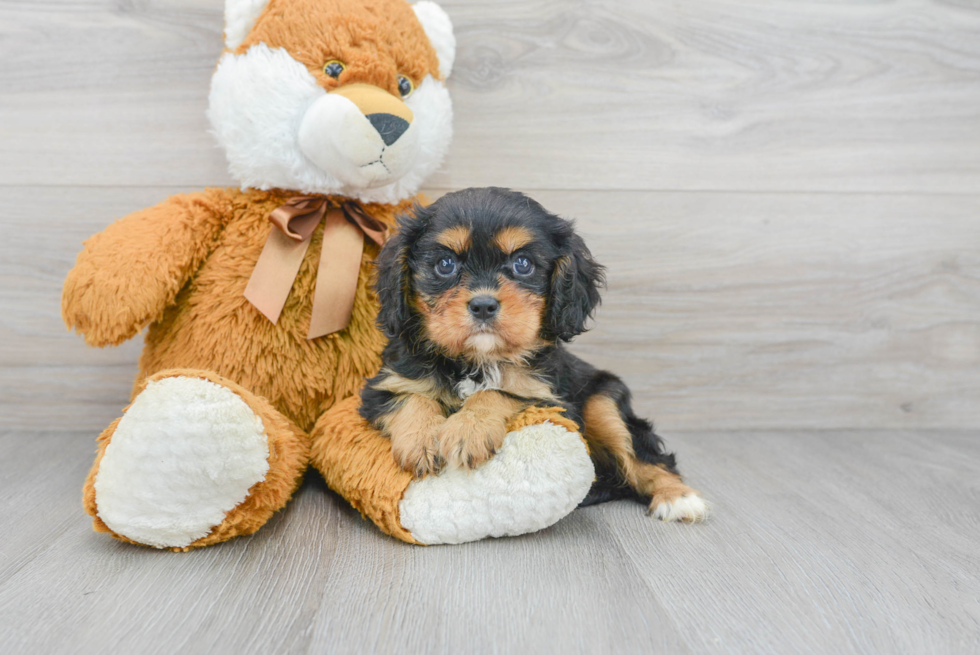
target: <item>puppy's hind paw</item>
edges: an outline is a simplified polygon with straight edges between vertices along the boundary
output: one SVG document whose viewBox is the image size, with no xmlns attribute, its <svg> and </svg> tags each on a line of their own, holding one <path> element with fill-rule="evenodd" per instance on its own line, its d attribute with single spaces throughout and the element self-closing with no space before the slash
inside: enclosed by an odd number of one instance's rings
<svg viewBox="0 0 980 655">
<path fill-rule="evenodd" d="M 655 518 L 665 522 L 676 521 L 695 523 L 704 521 L 709 513 L 709 504 L 697 493 L 693 491 L 682 496 L 667 498 L 655 496 L 650 505 L 649 514 Z"/>
</svg>

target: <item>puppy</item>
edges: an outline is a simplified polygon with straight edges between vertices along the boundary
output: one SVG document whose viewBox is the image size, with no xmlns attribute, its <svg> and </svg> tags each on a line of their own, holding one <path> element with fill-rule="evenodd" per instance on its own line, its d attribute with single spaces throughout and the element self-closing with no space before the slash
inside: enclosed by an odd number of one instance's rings
<svg viewBox="0 0 980 655">
<path fill-rule="evenodd" d="M 663 520 L 699 521 L 706 515 L 706 505 L 697 492 L 682 483 L 674 461 L 648 421 L 634 415 L 627 386 L 615 375 L 597 369 L 568 352 L 563 343 L 583 332 L 600 300 L 599 289 L 604 283 L 603 271 L 569 221 L 559 218 L 525 195 L 505 189 L 491 188 L 454 192 L 400 220 L 397 232 L 379 254 L 376 290 L 381 304 L 378 322 L 389 338 L 382 369 L 363 389 L 361 415 L 391 439 L 393 455 L 400 466 L 419 478 L 447 466 L 475 468 L 493 456 L 504 440 L 509 419 L 531 405 L 559 405 L 583 429 L 598 475 L 583 505 L 629 496 L 648 504 L 652 514 Z"/>
</svg>

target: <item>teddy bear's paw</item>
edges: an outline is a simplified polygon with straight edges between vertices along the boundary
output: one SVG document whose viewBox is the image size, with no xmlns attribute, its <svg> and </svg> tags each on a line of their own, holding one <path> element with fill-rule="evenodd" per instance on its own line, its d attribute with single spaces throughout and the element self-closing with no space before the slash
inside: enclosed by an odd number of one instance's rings
<svg viewBox="0 0 980 655">
<path fill-rule="evenodd" d="M 540 530 L 553 524 L 573 510 L 585 498 L 595 477 L 594 465 L 579 434 L 549 421 L 515 430 L 507 434 L 497 455 L 475 470 L 447 468 L 441 474 L 412 482 L 408 487 L 399 505 L 401 525 L 410 532 L 415 540 L 424 544 L 461 543 L 489 537 L 513 536 Z"/>
<path fill-rule="evenodd" d="M 167 377 L 148 383 L 120 420 L 102 457 L 94 484 L 97 515 L 113 532 L 135 542 L 160 548 L 183 548 L 205 536 L 225 520 L 226 515 L 245 500 L 253 486 L 265 479 L 269 469 L 270 448 L 263 421 L 237 393 L 215 382 L 195 377 Z"/>
</svg>

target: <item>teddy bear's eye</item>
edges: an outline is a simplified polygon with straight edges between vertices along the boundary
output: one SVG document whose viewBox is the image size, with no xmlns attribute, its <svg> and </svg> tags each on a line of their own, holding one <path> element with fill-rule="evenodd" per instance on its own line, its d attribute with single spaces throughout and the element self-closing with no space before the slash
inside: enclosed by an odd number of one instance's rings
<svg viewBox="0 0 980 655">
<path fill-rule="evenodd" d="M 402 75 L 398 77 L 398 86 L 399 92 L 403 99 L 410 96 L 414 90 L 414 84 L 407 76 Z"/>
<path fill-rule="evenodd" d="M 323 70 L 326 75 L 332 78 L 337 79 L 346 68 L 344 64 L 338 60 L 330 60 L 324 65 Z"/>
</svg>

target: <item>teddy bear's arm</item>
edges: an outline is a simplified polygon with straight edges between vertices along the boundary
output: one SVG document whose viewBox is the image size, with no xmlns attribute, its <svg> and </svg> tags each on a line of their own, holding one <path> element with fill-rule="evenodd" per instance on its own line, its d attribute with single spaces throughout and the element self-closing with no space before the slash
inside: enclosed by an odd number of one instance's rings
<svg viewBox="0 0 980 655">
<path fill-rule="evenodd" d="M 100 347 L 119 344 L 135 335 L 140 329 L 158 318 L 211 251 L 221 230 L 235 210 L 230 194 L 221 189 L 210 189 L 202 192 L 176 195 L 156 206 L 133 213 L 115 222 L 102 232 L 87 240 L 64 284 L 62 300 L 62 315 L 67 326 L 83 335 L 88 344 Z"/>
</svg>

